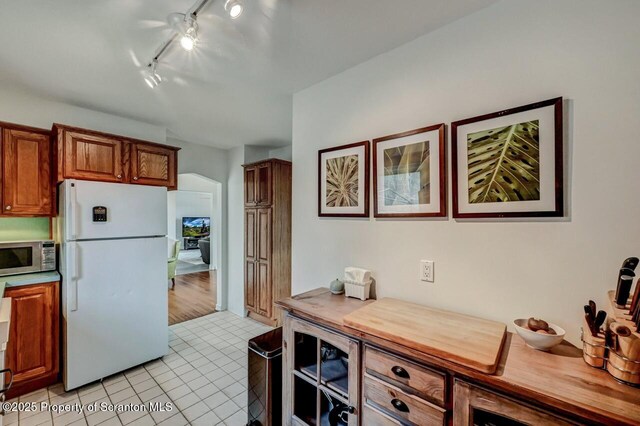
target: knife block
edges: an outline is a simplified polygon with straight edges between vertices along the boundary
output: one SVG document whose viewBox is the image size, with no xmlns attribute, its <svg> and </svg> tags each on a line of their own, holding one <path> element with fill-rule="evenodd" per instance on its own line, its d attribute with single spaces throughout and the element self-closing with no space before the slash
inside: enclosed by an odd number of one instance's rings
<svg viewBox="0 0 640 426">
<path fill-rule="evenodd" d="M 604 336 L 600 337 L 600 333 L 597 337 L 591 334 L 590 329 L 585 319 L 583 318 L 582 334 L 583 350 L 583 360 L 589 365 L 596 368 L 604 368 L 606 357 L 606 348 Z"/>
<path fill-rule="evenodd" d="M 631 317 L 628 312 L 629 308 L 627 305 L 624 310 L 617 307 L 615 301 L 615 291 L 608 291 L 610 305 L 609 314 L 611 319 L 617 324 L 627 326 L 632 332 L 631 336 L 627 337 L 618 337 L 618 350 L 609 349 L 606 365 L 606 370 L 614 377 L 622 382 L 636 386 L 640 385 L 640 333 L 635 332 L 635 324 L 631 321 Z"/>
</svg>

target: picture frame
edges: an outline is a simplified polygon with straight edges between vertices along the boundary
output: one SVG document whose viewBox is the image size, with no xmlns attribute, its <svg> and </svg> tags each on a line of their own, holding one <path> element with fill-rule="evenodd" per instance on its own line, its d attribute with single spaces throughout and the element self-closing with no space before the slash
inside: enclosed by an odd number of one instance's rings
<svg viewBox="0 0 640 426">
<path fill-rule="evenodd" d="M 318 217 L 369 217 L 370 167 L 370 141 L 364 141 L 325 149 L 318 151 Z"/>
<path fill-rule="evenodd" d="M 563 174 L 563 101 L 562 96 L 544 101 L 457 121 L 451 124 L 453 213 L 454 218 L 561 217 L 564 213 Z"/>
<path fill-rule="evenodd" d="M 374 139 L 373 148 L 374 217 L 383 218 L 414 218 L 447 217 L 447 197 L 445 124 L 441 123 L 421 128 Z"/>
</svg>

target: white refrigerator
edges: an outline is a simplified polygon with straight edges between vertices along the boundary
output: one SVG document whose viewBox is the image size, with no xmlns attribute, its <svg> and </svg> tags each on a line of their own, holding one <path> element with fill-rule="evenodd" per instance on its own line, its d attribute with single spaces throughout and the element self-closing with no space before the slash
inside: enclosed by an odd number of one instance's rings
<svg viewBox="0 0 640 426">
<path fill-rule="evenodd" d="M 60 184 L 59 209 L 56 225 L 57 239 L 60 245 L 60 270 L 62 277 L 63 358 L 63 378 L 65 390 L 70 390 L 167 354 L 168 348 L 167 209 L 167 188 L 73 180 L 67 180 Z"/>
</svg>

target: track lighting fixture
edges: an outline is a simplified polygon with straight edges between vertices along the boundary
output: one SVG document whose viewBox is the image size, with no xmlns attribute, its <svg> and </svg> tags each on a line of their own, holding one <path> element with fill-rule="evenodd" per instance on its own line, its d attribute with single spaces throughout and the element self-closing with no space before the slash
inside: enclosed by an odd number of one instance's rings
<svg viewBox="0 0 640 426">
<path fill-rule="evenodd" d="M 237 18 L 242 14 L 243 10 L 243 5 L 241 1 L 242 0 L 226 0 L 224 7 L 225 9 L 232 19 L 236 19 Z"/>
<path fill-rule="evenodd" d="M 156 69 L 157 65 L 157 61 L 155 58 L 152 63 L 148 65 L 144 73 L 144 80 L 150 88 L 154 88 L 162 82 L 162 77 L 158 74 Z"/>
<path fill-rule="evenodd" d="M 185 30 L 180 39 L 180 44 L 183 49 L 187 51 L 193 50 L 196 44 L 197 40 L 197 23 L 195 17 L 186 17 L 185 21 L 187 25 Z"/>
<path fill-rule="evenodd" d="M 211 0 L 198 0 L 187 13 L 173 13 L 169 15 L 168 22 L 174 33 L 157 49 L 152 61 L 147 66 L 143 73 L 144 80 L 149 87 L 154 88 L 160 84 L 162 80 L 156 69 L 160 58 L 174 42 L 178 41 L 181 47 L 187 51 L 191 51 L 195 48 L 198 41 L 198 29 L 197 16 Z M 231 19 L 236 19 L 243 13 L 243 0 L 225 0 L 224 9 L 229 15 Z"/>
</svg>

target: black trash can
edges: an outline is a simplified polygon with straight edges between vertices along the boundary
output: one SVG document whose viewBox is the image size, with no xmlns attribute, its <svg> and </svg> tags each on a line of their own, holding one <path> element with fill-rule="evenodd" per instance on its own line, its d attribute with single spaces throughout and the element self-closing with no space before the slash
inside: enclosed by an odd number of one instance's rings
<svg viewBox="0 0 640 426">
<path fill-rule="evenodd" d="M 281 425 L 282 421 L 282 326 L 249 340 L 248 347 L 248 426 L 272 426 Z"/>
</svg>

